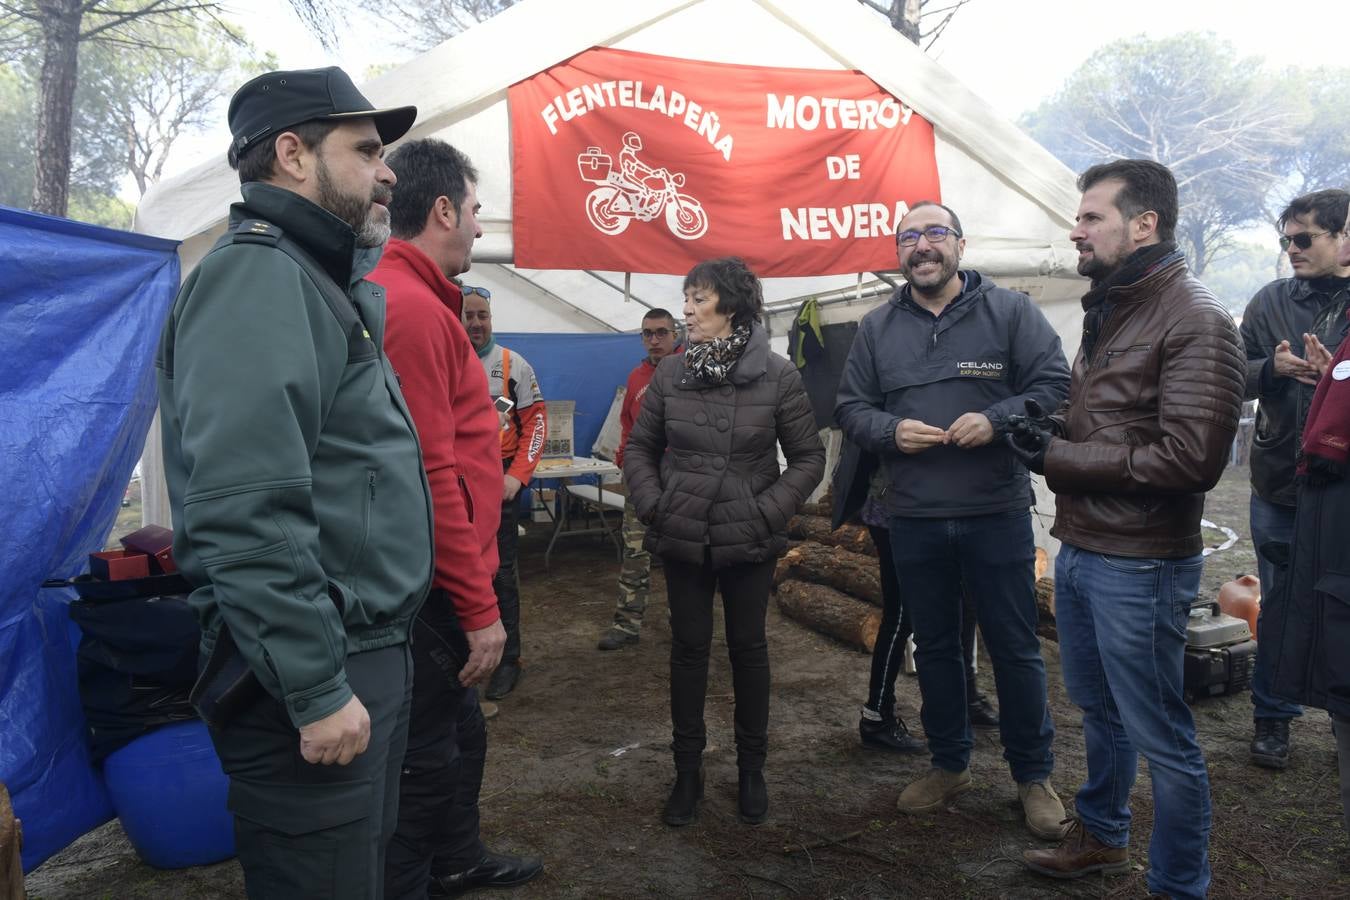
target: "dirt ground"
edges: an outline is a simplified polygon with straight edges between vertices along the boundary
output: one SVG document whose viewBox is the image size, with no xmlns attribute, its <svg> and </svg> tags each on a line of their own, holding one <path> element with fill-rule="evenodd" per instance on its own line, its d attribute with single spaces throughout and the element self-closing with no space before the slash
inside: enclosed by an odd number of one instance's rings
<svg viewBox="0 0 1350 900">
<path fill-rule="evenodd" d="M 893 807 L 900 787 L 926 770 L 927 757 L 890 757 L 860 750 L 856 727 L 867 679 L 867 657 L 782 618 L 772 603 L 768 619 L 773 685 L 767 777 L 771 802 L 769 822 L 754 828 L 737 822 L 730 674 L 724 652 L 715 648 L 708 698 L 707 794 L 697 824 L 677 830 L 661 825 L 659 813 L 672 779 L 667 698 L 669 631 L 659 570 L 641 644 L 618 652 L 600 654 L 594 645 L 610 615 L 618 566 L 613 546 L 594 538 L 573 537 L 554 551 L 552 572 L 542 565 L 546 526 L 534 524 L 522 544 L 524 679 L 490 724 L 490 753 L 482 794 L 483 836 L 492 848 L 544 857 L 547 872 L 515 894 L 543 898 L 694 897 L 720 898 L 1146 897 L 1144 873 L 1152 814 L 1151 786 L 1144 763 L 1133 796 L 1132 875 L 1059 883 L 1028 874 L 1017 861 L 1021 850 L 1037 843 L 1025 830 L 995 732 L 979 734 L 972 764 L 976 787 L 946 812 L 922 818 L 901 817 Z M 1213 781 L 1212 897 L 1350 897 L 1350 847 L 1340 822 L 1334 743 L 1325 713 L 1312 710 L 1294 722 L 1291 765 L 1279 774 L 1252 767 L 1247 759 L 1252 709 L 1246 692 L 1193 705 Z M 29 895 L 40 898 L 239 898 L 245 896 L 236 862 L 182 871 L 156 871 L 137 860 L 116 821 L 89 834 L 27 877 Z M 1239 532 L 1239 543 L 1208 558 L 1203 590 L 1211 596 L 1226 579 L 1255 569 L 1247 530 L 1247 471 L 1231 468 L 1209 499 L 1206 518 Z M 1062 687 L 1056 644 L 1044 646 L 1057 738 L 1055 783 L 1068 801 L 1085 773 L 1081 724 Z M 897 691 L 902 713 L 917 730 L 919 700 L 916 680 L 903 677 Z M 993 694 L 987 661 L 981 668 L 982 689 Z"/>
</svg>

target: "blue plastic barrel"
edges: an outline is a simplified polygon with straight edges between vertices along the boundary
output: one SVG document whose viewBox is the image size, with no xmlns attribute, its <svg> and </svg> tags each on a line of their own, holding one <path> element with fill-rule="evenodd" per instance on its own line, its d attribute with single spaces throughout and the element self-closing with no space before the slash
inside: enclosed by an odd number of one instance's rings
<svg viewBox="0 0 1350 900">
<path fill-rule="evenodd" d="M 235 855 L 233 817 L 226 808 L 228 780 L 222 770 L 204 724 L 197 720 L 160 727 L 109 755 L 103 763 L 104 780 L 114 808 L 133 847 L 144 861 L 157 868 L 174 869 L 219 862 Z"/>
</svg>

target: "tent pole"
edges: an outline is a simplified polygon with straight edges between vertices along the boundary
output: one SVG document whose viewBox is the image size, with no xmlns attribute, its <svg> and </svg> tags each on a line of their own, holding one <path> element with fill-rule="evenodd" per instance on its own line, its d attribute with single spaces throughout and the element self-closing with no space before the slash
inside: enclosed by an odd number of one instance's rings
<svg viewBox="0 0 1350 900">
<path fill-rule="evenodd" d="M 627 303 L 631 300 L 631 272 L 625 272 L 624 283 L 624 302 Z"/>
<path fill-rule="evenodd" d="M 631 296 L 631 299 L 650 310 L 655 308 L 652 304 L 627 292 L 617 284 L 591 270 L 582 270 L 588 275 L 615 291 L 624 291 L 627 296 Z"/>
</svg>

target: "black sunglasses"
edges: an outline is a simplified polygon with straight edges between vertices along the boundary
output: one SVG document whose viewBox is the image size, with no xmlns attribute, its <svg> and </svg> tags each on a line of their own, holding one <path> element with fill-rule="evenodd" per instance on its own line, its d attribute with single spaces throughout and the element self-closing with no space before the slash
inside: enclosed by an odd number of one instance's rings
<svg viewBox="0 0 1350 900">
<path fill-rule="evenodd" d="M 1330 231 L 1324 231 L 1322 232 L 1312 233 L 1304 232 L 1291 235 L 1282 235 L 1279 239 L 1279 245 L 1282 251 L 1287 251 L 1291 244 L 1301 250 L 1306 250 L 1310 248 L 1314 238 L 1320 236 L 1333 233 Z"/>
<path fill-rule="evenodd" d="M 491 294 L 489 290 L 485 288 L 474 286 L 462 286 L 462 292 L 465 296 L 476 294 L 486 299 L 491 299 Z"/>
</svg>

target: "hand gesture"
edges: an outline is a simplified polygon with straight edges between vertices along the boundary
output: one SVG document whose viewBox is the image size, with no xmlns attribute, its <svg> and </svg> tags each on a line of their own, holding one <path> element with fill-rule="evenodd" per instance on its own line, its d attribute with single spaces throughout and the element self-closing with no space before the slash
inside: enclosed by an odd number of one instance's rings
<svg viewBox="0 0 1350 900">
<path fill-rule="evenodd" d="M 1305 384 L 1315 385 L 1320 373 L 1315 365 L 1295 355 L 1288 340 L 1284 340 L 1274 349 L 1274 361 L 1273 366 L 1275 374 L 1283 377 L 1292 378 Z M 1305 346 L 1307 342 L 1307 335 L 1305 335 Z"/>
<path fill-rule="evenodd" d="M 894 438 L 897 448 L 904 454 L 915 454 L 927 449 L 947 443 L 948 437 L 946 430 L 912 419 L 902 419 L 896 426 Z"/>
<path fill-rule="evenodd" d="M 970 449 L 986 445 L 992 440 L 994 433 L 991 421 L 981 412 L 968 412 L 959 417 L 945 432 L 948 441 L 963 449 Z"/>
<path fill-rule="evenodd" d="M 1313 383 L 1320 379 L 1330 365 L 1333 357 L 1331 351 L 1327 349 L 1315 334 L 1304 333 L 1305 362 L 1317 372 Z"/>
<path fill-rule="evenodd" d="M 508 473 L 504 476 L 503 497 L 503 502 L 509 502 L 515 499 L 522 487 L 522 482 L 518 479 Z"/>
</svg>

